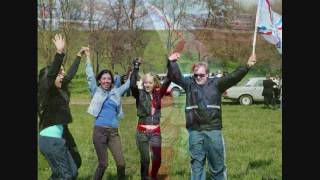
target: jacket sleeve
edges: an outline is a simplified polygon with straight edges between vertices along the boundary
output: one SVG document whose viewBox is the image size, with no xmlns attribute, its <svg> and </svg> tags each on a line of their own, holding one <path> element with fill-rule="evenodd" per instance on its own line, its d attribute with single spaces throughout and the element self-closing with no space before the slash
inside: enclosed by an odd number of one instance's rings
<svg viewBox="0 0 320 180">
<path fill-rule="evenodd" d="M 63 82 L 62 86 L 64 86 L 68 85 L 71 80 L 72 80 L 76 73 L 78 69 L 80 63 L 81 57 L 77 56 L 76 57 L 76 58 L 71 66 L 68 71 L 67 74 L 64 79 Z"/>
<path fill-rule="evenodd" d="M 93 97 L 94 94 L 97 87 L 96 79 L 93 71 L 93 68 L 91 64 L 92 63 L 86 62 L 85 70 L 87 77 L 87 81 L 91 97 Z"/>
<path fill-rule="evenodd" d="M 227 74 L 227 75 L 220 78 L 217 83 L 218 83 L 218 87 L 221 93 L 222 92 L 223 92 L 232 86 L 236 85 L 248 72 L 250 68 L 245 65 L 240 65 L 236 70 L 231 73 Z"/>
<path fill-rule="evenodd" d="M 139 69 L 135 68 L 134 68 L 132 73 L 130 77 L 130 88 L 133 96 L 137 99 L 139 96 L 139 92 L 137 84 L 138 75 Z"/>
<path fill-rule="evenodd" d="M 168 74 L 164 79 L 164 81 L 162 85 L 161 86 L 160 91 L 160 95 L 162 98 L 165 94 L 168 88 L 171 83 L 171 81 L 169 77 L 168 78 Z"/>
<path fill-rule="evenodd" d="M 175 83 L 180 86 L 181 86 L 185 91 L 187 86 L 190 82 L 190 81 L 184 77 L 183 76 L 181 73 L 181 72 L 177 63 L 176 64 L 176 60 L 174 61 L 172 61 L 168 60 L 168 78 Z"/>
<path fill-rule="evenodd" d="M 131 83 L 130 78 L 130 76 L 127 81 L 122 85 L 121 85 L 118 89 L 119 94 L 122 95 L 128 90 L 130 86 L 130 81 Z"/>
<path fill-rule="evenodd" d="M 64 79 L 65 79 L 69 82 L 72 80 L 78 69 L 80 62 L 81 58 L 80 56 L 76 56 L 76 57 L 73 63 L 69 69 L 67 73 L 67 74 Z"/>
<path fill-rule="evenodd" d="M 267 85 L 267 81 L 265 80 L 263 80 L 263 87 L 265 88 Z"/>
<path fill-rule="evenodd" d="M 65 54 L 61 53 L 63 54 L 56 53 L 53 61 L 52 65 L 49 67 L 47 76 L 48 84 L 48 88 L 50 88 L 54 86 L 55 80 L 60 70 L 63 60 Z"/>
</svg>

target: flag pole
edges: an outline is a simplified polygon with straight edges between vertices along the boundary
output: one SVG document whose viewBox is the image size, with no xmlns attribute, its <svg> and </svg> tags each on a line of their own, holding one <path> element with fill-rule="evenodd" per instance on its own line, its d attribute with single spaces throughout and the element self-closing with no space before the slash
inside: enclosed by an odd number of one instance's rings
<svg viewBox="0 0 320 180">
<path fill-rule="evenodd" d="M 257 31 L 257 27 L 259 19 L 260 8 L 260 4 L 261 0 L 258 0 L 257 10 L 256 14 L 255 25 L 255 29 L 253 39 L 253 46 L 252 44 L 253 48 L 252 53 L 253 54 L 255 53 L 256 39 Z"/>
</svg>

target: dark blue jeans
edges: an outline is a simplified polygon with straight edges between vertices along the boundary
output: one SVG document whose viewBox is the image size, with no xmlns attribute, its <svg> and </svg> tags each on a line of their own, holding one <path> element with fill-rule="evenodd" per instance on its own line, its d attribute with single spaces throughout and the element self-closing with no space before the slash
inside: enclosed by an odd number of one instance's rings
<svg viewBox="0 0 320 180">
<path fill-rule="evenodd" d="M 48 162 L 49 165 L 52 171 L 52 175 L 51 175 L 50 179 L 55 180 L 72 180 L 76 179 L 78 172 L 77 173 L 77 168 L 69 151 L 65 145 L 66 141 L 62 138 L 56 138 L 52 137 L 40 136 L 39 139 L 39 145 L 40 151 Z"/>
<path fill-rule="evenodd" d="M 225 149 L 224 142 L 221 130 L 213 130 L 209 131 L 189 131 L 189 149 L 191 157 L 191 166 L 192 170 L 191 175 L 191 180 L 205 180 L 205 170 L 204 166 L 207 158 L 208 164 L 209 169 L 210 179 L 221 180 L 226 180 L 227 178 L 226 174 L 225 157 Z"/>
</svg>

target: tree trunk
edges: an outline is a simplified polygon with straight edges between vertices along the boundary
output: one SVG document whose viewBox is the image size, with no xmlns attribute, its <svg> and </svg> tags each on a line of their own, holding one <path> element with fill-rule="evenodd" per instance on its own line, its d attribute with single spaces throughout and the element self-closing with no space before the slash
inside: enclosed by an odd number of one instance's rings
<svg viewBox="0 0 320 180">
<path fill-rule="evenodd" d="M 100 73 L 99 72 L 99 54 L 100 53 L 96 52 L 96 63 L 97 61 L 96 70 L 96 74 Z"/>
<path fill-rule="evenodd" d="M 51 52 L 52 46 L 51 40 L 53 37 L 52 33 L 53 31 L 53 22 L 52 20 L 53 16 L 53 12 L 52 12 L 53 10 L 54 2 L 53 0 L 49 0 L 49 37 L 48 42 L 51 42 L 49 43 L 48 44 L 48 59 L 50 62 L 53 58 L 52 51 Z"/>
<path fill-rule="evenodd" d="M 89 11 L 90 15 L 89 13 L 89 29 L 91 33 L 94 29 L 93 19 L 94 11 L 94 0 L 89 0 L 89 9 L 90 7 Z"/>
<path fill-rule="evenodd" d="M 129 26 L 130 30 L 133 30 L 133 26 L 135 18 L 134 14 L 135 15 L 136 0 L 132 0 L 131 3 L 132 3 L 131 6 L 131 11 L 132 9 L 130 17 L 130 23 L 129 21 L 130 25 Z"/>
<path fill-rule="evenodd" d="M 111 66 L 113 72 L 114 70 L 114 63 L 111 63 Z"/>
</svg>

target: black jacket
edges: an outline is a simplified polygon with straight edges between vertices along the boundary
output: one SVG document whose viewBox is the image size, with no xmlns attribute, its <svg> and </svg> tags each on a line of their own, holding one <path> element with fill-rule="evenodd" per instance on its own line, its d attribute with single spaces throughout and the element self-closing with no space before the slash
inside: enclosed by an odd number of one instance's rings
<svg viewBox="0 0 320 180">
<path fill-rule="evenodd" d="M 240 66 L 234 71 L 220 78 L 209 78 L 206 84 L 202 85 L 198 85 L 193 77 L 183 77 L 181 73 L 178 65 L 175 61 L 171 61 L 168 70 L 168 75 L 171 80 L 175 83 L 181 86 L 186 92 L 186 106 L 185 110 L 186 122 L 186 128 L 192 130 L 219 130 L 222 128 L 221 111 L 221 94 L 226 90 L 240 81 L 247 73 L 249 69 L 247 66 Z"/>
<path fill-rule="evenodd" d="M 277 84 L 276 83 L 270 79 L 265 79 L 267 80 L 263 80 L 263 89 L 262 96 L 273 96 L 273 92 L 274 92 L 273 86 Z"/>
<path fill-rule="evenodd" d="M 42 95 L 38 100 L 41 103 L 39 111 L 40 120 L 39 125 L 40 130 L 53 125 L 60 124 L 65 125 L 72 122 L 72 118 L 69 106 L 70 96 L 69 89 L 68 91 L 68 86 L 70 82 L 76 73 L 80 62 L 80 57 L 77 56 L 67 73 L 63 80 L 61 89 L 56 88 L 55 84 L 55 80 L 59 72 L 64 58 L 64 54 L 59 54 L 57 53 L 54 58 L 52 65 L 48 67 L 47 72 L 39 81 L 39 86 L 42 87 L 38 89 Z"/>
<path fill-rule="evenodd" d="M 150 93 L 146 92 L 146 90 L 144 89 L 138 89 L 137 82 L 139 69 L 135 67 L 130 77 L 130 88 L 132 92 L 132 95 L 136 98 L 137 115 L 139 119 L 139 124 L 153 125 L 157 125 L 160 123 L 161 111 L 161 98 L 165 95 L 166 91 L 169 86 L 171 82 L 168 78 L 165 78 L 164 83 L 158 88 L 154 88 L 152 93 L 153 99 L 152 101 L 151 98 Z M 152 116 L 151 110 L 152 112 L 152 103 L 154 103 L 155 107 L 155 112 Z"/>
</svg>

